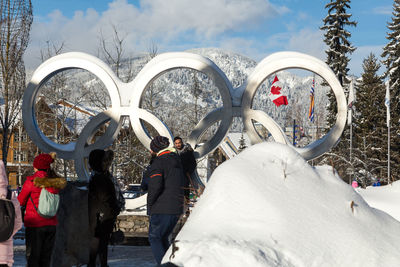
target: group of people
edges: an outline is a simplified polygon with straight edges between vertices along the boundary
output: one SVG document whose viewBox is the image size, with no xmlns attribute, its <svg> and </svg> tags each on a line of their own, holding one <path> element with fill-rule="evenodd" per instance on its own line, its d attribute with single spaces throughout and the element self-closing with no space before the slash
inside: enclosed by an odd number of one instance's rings
<svg viewBox="0 0 400 267">
<path fill-rule="evenodd" d="M 154 256 L 157 263 L 160 264 L 172 241 L 172 233 L 176 226 L 178 221 L 185 210 L 185 198 L 189 198 L 189 191 L 192 186 L 191 175 L 194 171 L 197 165 L 194 155 L 193 150 L 189 144 L 184 145 L 181 137 L 174 137 L 174 147 L 171 147 L 168 138 L 163 136 L 156 136 L 151 140 L 150 147 L 151 159 L 149 164 L 143 174 L 141 186 L 143 190 L 148 191 L 147 200 L 147 212 L 150 217 L 149 224 L 149 241 Z"/>
<path fill-rule="evenodd" d="M 188 197 L 191 181 L 190 177 L 196 167 L 196 162 L 193 151 L 189 144 L 184 145 L 181 137 L 174 137 L 174 147 L 170 146 L 169 138 L 162 136 L 155 136 L 150 143 L 151 160 L 143 175 L 142 188 L 148 192 L 147 199 L 147 212 L 150 217 L 149 230 L 149 241 L 157 264 L 161 264 L 162 259 L 172 241 L 170 236 L 185 208 L 185 197 Z M 47 217 L 42 215 L 38 210 L 42 190 L 46 190 L 50 193 L 57 195 L 67 184 L 66 179 L 59 176 L 53 169 L 51 164 L 54 162 L 55 154 L 42 153 L 35 157 L 33 164 L 34 175 L 27 177 L 21 191 L 17 197 L 14 191 L 11 198 L 15 208 L 15 220 L 13 234 L 8 240 L 0 243 L 0 267 L 13 266 L 13 236 L 24 224 L 25 228 L 27 267 L 33 267 L 38 266 L 43 267 L 50 266 L 51 256 L 55 241 L 57 220 L 57 216 Z M 113 151 L 109 150 L 96 149 L 90 152 L 88 161 L 92 172 L 88 187 L 88 214 L 91 243 L 90 252 L 89 266 L 95 266 L 98 259 L 102 267 L 107 266 L 107 247 L 119 213 L 124 209 L 125 203 L 121 190 L 116 180 L 109 171 L 114 155 Z M 0 198 L 5 198 L 7 194 L 8 180 L 3 162 L 0 160 Z"/>
<path fill-rule="evenodd" d="M 22 226 L 22 221 L 25 226 L 26 254 L 27 266 L 50 266 L 51 255 L 55 240 L 56 228 L 58 222 L 56 216 L 48 217 L 43 217 L 38 211 L 40 195 L 42 190 L 46 190 L 52 194 L 58 194 L 67 184 L 65 179 L 60 177 L 50 166 L 54 161 L 55 154 L 40 154 L 33 160 L 33 166 L 34 174 L 27 177 L 20 193 L 16 196 L 15 191 L 12 195 L 12 200 L 14 204 L 15 210 L 14 232 L 7 241 L 0 243 L 0 266 L 13 266 L 13 236 Z M 0 195 L 4 195 L 7 190 L 8 184 L 8 180 L 3 162 L 0 160 Z"/>
<path fill-rule="evenodd" d="M 0 243 L 0 267 L 13 266 L 13 235 L 21 228 L 23 223 L 25 227 L 26 259 L 28 267 L 45 267 L 50 265 L 56 235 L 57 215 L 47 216 L 40 212 L 42 189 L 54 195 L 58 195 L 67 184 L 67 180 L 56 174 L 51 165 L 54 161 L 55 154 L 42 153 L 36 156 L 33 162 L 34 175 L 27 177 L 21 191 L 17 196 L 13 193 L 11 199 L 15 208 L 14 232 L 8 240 Z M 91 152 L 89 156 L 89 163 L 92 173 L 88 188 L 88 209 L 89 225 L 91 242 L 90 259 L 88 266 L 95 266 L 98 257 L 102 267 L 107 266 L 107 247 L 117 216 L 124 207 L 125 202 L 122 193 L 116 180 L 108 171 L 113 159 L 113 151 L 97 149 Z M 4 198 L 7 193 L 8 181 L 3 162 L 0 160 L 0 197 Z"/>
</svg>

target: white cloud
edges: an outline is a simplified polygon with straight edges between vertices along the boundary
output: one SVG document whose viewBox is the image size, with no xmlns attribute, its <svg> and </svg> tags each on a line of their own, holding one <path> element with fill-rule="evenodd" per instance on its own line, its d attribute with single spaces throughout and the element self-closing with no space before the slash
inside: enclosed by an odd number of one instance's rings
<svg viewBox="0 0 400 267">
<path fill-rule="evenodd" d="M 281 47 L 280 51 L 295 51 L 305 53 L 316 57 L 325 62 L 326 58 L 326 45 L 323 41 L 323 32 L 319 30 L 315 31 L 305 28 L 297 32 L 288 32 L 277 34 L 268 39 L 268 45 L 269 49 L 276 47 Z M 384 45 L 378 45 L 374 46 L 359 46 L 351 56 L 350 54 L 349 73 L 358 76 L 363 72 L 362 68 L 363 60 L 372 52 L 379 60 Z M 385 66 L 384 68 L 383 64 L 379 71 L 379 74 L 383 74 Z"/>
<path fill-rule="evenodd" d="M 292 10 L 285 6 L 281 6 L 273 5 L 274 8 L 279 15 L 283 15 L 289 13 L 293 12 L 292 11 Z"/>
<path fill-rule="evenodd" d="M 324 61 L 326 56 L 325 53 L 326 46 L 323 40 L 323 33 L 319 30 L 314 31 L 309 29 L 305 28 L 296 33 L 292 33 L 285 48 L 289 50 L 300 52 L 308 54 L 318 58 Z"/>
<path fill-rule="evenodd" d="M 45 18 L 35 19 L 31 33 L 31 42 L 26 53 L 25 60 L 28 67 L 36 67 L 40 62 L 37 57 L 47 41 L 65 43 L 66 51 L 81 51 L 94 54 L 97 50 L 99 32 L 103 32 L 105 37 L 111 36 L 111 24 L 115 25 L 120 33 L 126 35 L 127 47 L 131 47 L 133 51 L 145 51 L 151 39 L 155 40 L 158 46 L 164 48 L 182 46 L 182 43 L 194 43 L 200 46 L 204 44 L 217 43 L 226 38 L 227 33 L 244 33 L 249 30 L 256 30 L 264 21 L 289 11 L 286 7 L 272 6 L 267 0 L 212 0 L 206 1 L 188 0 L 142 0 L 140 8 L 130 4 L 125 0 L 115 0 L 109 4 L 108 9 L 100 14 L 92 8 L 85 11 L 76 11 L 72 18 L 67 18 L 59 11 L 54 11 Z"/>
<path fill-rule="evenodd" d="M 288 32 L 283 32 L 269 36 L 269 37 L 262 40 L 257 40 L 238 38 L 225 38 L 221 40 L 218 47 L 242 54 L 257 61 L 260 61 L 264 58 L 272 53 L 280 51 L 295 51 L 304 53 L 318 58 L 324 62 L 326 57 L 325 52 L 326 45 L 323 41 L 323 34 L 320 30 L 315 31 L 305 28 L 298 31 Z"/>
<path fill-rule="evenodd" d="M 324 61 L 325 59 L 325 49 L 326 47 L 323 41 L 323 33 L 319 30 L 312 30 L 308 28 L 304 28 L 296 31 L 283 32 L 270 36 L 266 42 L 269 50 L 278 51 L 294 51 L 308 54 L 318 58 Z"/>
<path fill-rule="evenodd" d="M 391 6 L 381 6 L 379 7 L 373 8 L 373 13 L 378 14 L 387 15 L 391 15 L 393 10 L 393 7 Z"/>
<path fill-rule="evenodd" d="M 99 30 L 96 26 L 100 16 L 94 9 L 88 9 L 85 13 L 81 11 L 77 11 L 72 19 L 66 17 L 58 10 L 51 12 L 45 20 L 43 18 L 38 21 L 34 21 L 30 34 L 31 41 L 25 54 L 25 61 L 28 68 L 36 67 L 40 62 L 40 50 L 45 47 L 46 42 L 59 45 L 64 42 L 65 51 L 80 51 L 90 53 L 94 53 L 97 46 L 98 40 L 97 38 Z"/>
<path fill-rule="evenodd" d="M 166 1 L 164 0 L 155 0 L 151 1 L 147 1 L 145 7 L 141 21 L 145 21 L 150 22 L 149 26 L 154 32 L 167 30 L 171 32 L 192 30 L 201 35 L 211 37 L 228 30 L 236 30 L 237 28 L 246 27 L 250 25 L 255 25 L 256 22 L 266 17 L 271 17 L 276 12 L 268 2 L 263 0 L 249 0 L 245 1 L 231 0 L 198 1 L 172 0 Z"/>
</svg>

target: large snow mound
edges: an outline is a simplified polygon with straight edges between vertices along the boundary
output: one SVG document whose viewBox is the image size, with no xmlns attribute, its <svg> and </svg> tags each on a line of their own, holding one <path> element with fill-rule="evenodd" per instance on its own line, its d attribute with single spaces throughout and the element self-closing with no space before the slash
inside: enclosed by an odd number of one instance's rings
<svg viewBox="0 0 400 267">
<path fill-rule="evenodd" d="M 171 246 L 164 258 L 164 262 L 169 261 L 181 266 L 324 266 L 398 266 L 400 255 L 400 222 L 384 212 L 370 207 L 354 189 L 340 179 L 330 166 L 312 167 L 290 147 L 276 143 L 263 143 L 249 147 L 237 156 L 218 167 L 210 179 L 206 189 L 182 230 L 177 237 L 173 254 Z"/>
</svg>

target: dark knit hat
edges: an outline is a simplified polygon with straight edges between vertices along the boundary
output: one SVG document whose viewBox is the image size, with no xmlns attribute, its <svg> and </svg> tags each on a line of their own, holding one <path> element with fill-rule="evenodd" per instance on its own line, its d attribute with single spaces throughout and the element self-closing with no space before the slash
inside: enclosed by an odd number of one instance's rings
<svg viewBox="0 0 400 267">
<path fill-rule="evenodd" d="M 54 161 L 53 157 L 51 155 L 44 153 L 42 154 L 40 154 L 34 158 L 33 165 L 34 168 L 41 170 L 46 170 L 50 168 L 51 163 L 55 162 Z"/>
<path fill-rule="evenodd" d="M 150 149 L 154 152 L 158 153 L 159 151 L 164 149 L 168 147 L 170 143 L 168 138 L 163 136 L 158 136 L 154 137 L 150 144 Z"/>
<path fill-rule="evenodd" d="M 114 152 L 112 150 L 108 150 L 106 151 L 102 149 L 96 149 L 92 151 L 91 151 L 89 155 L 89 164 L 92 169 L 99 172 L 103 172 L 109 169 L 113 160 L 114 156 Z"/>
</svg>

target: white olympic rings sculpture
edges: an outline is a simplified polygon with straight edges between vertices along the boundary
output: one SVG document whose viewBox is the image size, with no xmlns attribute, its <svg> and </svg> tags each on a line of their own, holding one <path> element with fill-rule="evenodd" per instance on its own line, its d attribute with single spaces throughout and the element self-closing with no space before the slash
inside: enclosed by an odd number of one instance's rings
<svg viewBox="0 0 400 267">
<path fill-rule="evenodd" d="M 146 121 L 156 129 L 159 134 L 173 138 L 171 133 L 167 126 L 154 115 L 141 107 L 141 101 L 145 91 L 151 82 L 164 73 L 177 68 L 187 68 L 199 71 L 206 74 L 212 80 L 218 89 L 222 99 L 223 107 L 214 110 L 208 114 L 198 123 L 189 136 L 188 141 L 195 149 L 196 158 L 199 158 L 216 149 L 227 133 L 234 117 L 242 117 L 245 129 L 250 138 L 252 145 L 263 141 L 257 132 L 252 120 L 259 122 L 270 132 L 276 142 L 292 145 L 280 126 L 269 116 L 264 111 L 252 109 L 252 102 L 258 88 L 265 80 L 270 75 L 281 70 L 292 68 L 299 68 L 311 71 L 325 79 L 332 89 L 336 98 L 338 111 L 335 125 L 330 130 L 324 137 L 302 148 L 294 148 L 307 160 L 316 158 L 333 147 L 339 139 L 345 126 L 347 111 L 346 101 L 343 89 L 331 69 L 323 62 L 315 57 L 295 52 L 283 52 L 275 53 L 267 57 L 258 64 L 243 86 L 246 86 L 239 106 L 233 105 L 231 93 L 233 89 L 232 85 L 224 73 L 209 59 L 199 55 L 190 53 L 164 53 L 152 59 L 139 73 L 132 82 L 126 83 L 122 82 L 104 62 L 93 56 L 78 52 L 71 52 L 52 57 L 37 68 L 24 94 L 22 108 L 24 125 L 27 132 L 35 144 L 44 152 L 55 151 L 60 158 L 74 160 L 77 174 L 80 180 L 88 180 L 89 175 L 84 160 L 93 149 L 109 147 L 118 135 L 122 122 L 122 117 L 129 116 L 134 132 L 143 145 L 148 149 L 151 138 L 141 121 Z M 76 142 L 72 142 L 64 145 L 56 143 L 47 138 L 38 127 L 34 110 L 36 97 L 42 85 L 57 73 L 69 69 L 83 69 L 93 74 L 102 81 L 109 93 L 112 107 L 92 118 L 83 129 Z M 213 137 L 201 146 L 198 143 L 208 128 L 220 120 L 219 127 Z M 92 144 L 88 142 L 102 125 L 110 120 L 110 124 L 103 135 Z"/>
</svg>

